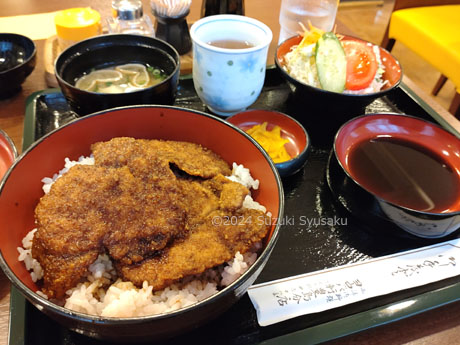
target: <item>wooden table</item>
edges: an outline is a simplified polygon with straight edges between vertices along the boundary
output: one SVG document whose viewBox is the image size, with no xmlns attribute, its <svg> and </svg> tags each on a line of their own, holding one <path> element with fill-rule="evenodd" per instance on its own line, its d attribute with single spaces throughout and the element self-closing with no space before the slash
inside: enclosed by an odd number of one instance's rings
<svg viewBox="0 0 460 345">
<path fill-rule="evenodd" d="M 375 328 L 337 340 L 341 344 L 363 343 L 370 344 L 460 344 L 460 302 L 456 302 L 416 316 Z M 0 101 L 0 126 L 13 140 L 20 153 L 21 152 L 24 115 L 26 98 L 34 92 L 48 88 L 45 79 L 45 69 L 43 59 L 44 54 L 45 40 L 37 40 L 37 67 L 24 83 L 22 91 L 9 99 Z M 79 7 L 90 6 L 100 12 L 103 17 L 110 15 L 110 0 L 50 0 L 44 1 L 22 0 L 2 0 L 0 15 L 5 17 L 50 12 L 72 7 Z M 246 4 L 246 15 L 261 20 L 271 27 L 273 34 L 273 40 L 270 47 L 268 64 L 272 63 L 278 39 L 279 30 L 278 17 L 280 0 L 248 0 Z M 7 344 L 9 311 L 9 294 L 10 284 L 4 274 L 0 272 L 0 345 Z M 414 84 L 406 78 L 405 83 L 412 89 L 444 118 L 449 124 L 460 132 L 460 126 L 458 121 L 441 107 L 435 103 Z M 200 18 L 201 2 L 196 0 L 192 4 L 191 10 L 187 20 L 190 23 Z M 144 0 L 144 13 L 150 13 L 149 1 Z M 346 33 L 347 29 L 343 27 L 340 32 Z"/>
</svg>

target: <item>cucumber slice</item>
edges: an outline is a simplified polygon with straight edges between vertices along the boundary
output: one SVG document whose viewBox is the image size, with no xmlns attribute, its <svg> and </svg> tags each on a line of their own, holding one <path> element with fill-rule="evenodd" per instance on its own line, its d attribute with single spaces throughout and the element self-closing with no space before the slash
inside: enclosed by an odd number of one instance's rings
<svg viewBox="0 0 460 345">
<path fill-rule="evenodd" d="M 345 53 L 340 42 L 335 34 L 331 32 L 323 34 L 316 44 L 316 65 L 320 84 L 323 89 L 329 91 L 341 93 L 344 91 L 346 82 L 346 75 L 347 65 Z"/>
</svg>

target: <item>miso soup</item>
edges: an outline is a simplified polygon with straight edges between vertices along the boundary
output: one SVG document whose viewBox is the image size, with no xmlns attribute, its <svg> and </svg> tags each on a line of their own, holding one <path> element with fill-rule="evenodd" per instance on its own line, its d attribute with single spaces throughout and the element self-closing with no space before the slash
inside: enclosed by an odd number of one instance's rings
<svg viewBox="0 0 460 345">
<path fill-rule="evenodd" d="M 165 72 L 152 66 L 132 63 L 133 64 L 126 64 L 104 69 L 94 70 L 89 73 L 84 75 L 76 80 L 75 87 L 87 91 L 102 93 L 126 93 L 141 90 L 155 85 L 166 79 L 166 75 Z"/>
</svg>

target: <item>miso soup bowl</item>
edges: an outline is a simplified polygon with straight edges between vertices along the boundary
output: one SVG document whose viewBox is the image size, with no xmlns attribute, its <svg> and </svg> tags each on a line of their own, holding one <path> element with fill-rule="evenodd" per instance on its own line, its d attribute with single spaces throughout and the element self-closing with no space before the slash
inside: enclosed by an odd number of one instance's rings
<svg viewBox="0 0 460 345">
<path fill-rule="evenodd" d="M 451 234 L 460 228 L 460 193 L 447 213 L 434 213 L 412 209 L 387 200 L 382 196 L 374 193 L 363 186 L 363 182 L 354 175 L 350 166 L 349 157 L 362 142 L 381 137 L 403 140 L 417 145 L 442 158 L 449 166 L 460 181 L 460 140 L 448 131 L 435 124 L 412 116 L 395 114 L 373 114 L 356 117 L 344 124 L 337 133 L 334 142 L 334 154 L 339 164 L 348 177 L 353 188 L 360 193 L 365 192 L 372 196 L 382 211 L 382 215 L 402 229 L 415 236 L 425 238 L 439 238 Z M 438 181 L 433 181 L 434 185 Z"/>
<path fill-rule="evenodd" d="M 71 108 L 77 115 L 82 116 L 98 111 L 121 106 L 149 104 L 172 105 L 176 97 L 180 71 L 180 57 L 177 51 L 167 42 L 151 37 L 126 34 L 109 34 L 84 40 L 68 48 L 59 55 L 55 63 L 55 74 L 60 88 Z M 137 63 L 162 69 L 167 76 L 165 80 L 153 86 L 133 92 L 121 93 L 101 93 L 82 90 L 75 87 L 77 79 L 93 70 L 108 68 L 130 63 Z"/>
<path fill-rule="evenodd" d="M 0 186 L 0 266 L 15 287 L 37 308 L 66 327 L 81 334 L 100 339 L 122 342 L 147 341 L 151 342 L 173 337 L 202 325 L 216 318 L 242 297 L 258 276 L 267 262 L 278 238 L 280 222 L 274 222 L 265 239 L 257 259 L 247 271 L 235 281 L 215 294 L 199 302 L 175 311 L 140 317 L 108 317 L 96 316 L 70 310 L 54 303 L 37 294 L 38 285 L 33 282 L 23 263 L 18 261 L 17 247 L 21 247 L 22 238 L 35 227 L 34 210 L 43 193 L 41 179 L 52 175 L 64 166 L 65 158 L 76 160 L 82 155 L 90 155 L 90 146 L 95 142 L 109 140 L 114 137 L 126 136 L 135 138 L 176 140 L 197 143 L 214 151 L 229 163 L 236 162 L 250 169 L 252 176 L 260 181 L 259 189 L 252 194 L 254 199 L 265 206 L 274 219 L 283 217 L 284 199 L 282 184 L 276 168 L 264 150 L 250 137 L 235 126 L 209 114 L 167 106 L 130 106 L 97 113 L 76 119 L 38 140 L 19 157 L 6 174 Z"/>
</svg>

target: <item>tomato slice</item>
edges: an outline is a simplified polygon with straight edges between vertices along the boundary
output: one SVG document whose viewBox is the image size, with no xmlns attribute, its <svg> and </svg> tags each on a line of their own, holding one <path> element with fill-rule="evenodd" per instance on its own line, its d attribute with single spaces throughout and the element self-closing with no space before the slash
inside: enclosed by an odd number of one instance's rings
<svg viewBox="0 0 460 345">
<path fill-rule="evenodd" d="M 378 67 L 377 59 L 373 51 L 371 46 L 364 42 L 360 42 L 352 40 L 345 40 L 341 42 L 345 52 L 347 62 L 347 66 L 346 89 L 351 90 L 358 90 L 363 89 L 369 86 L 375 77 Z"/>
</svg>

